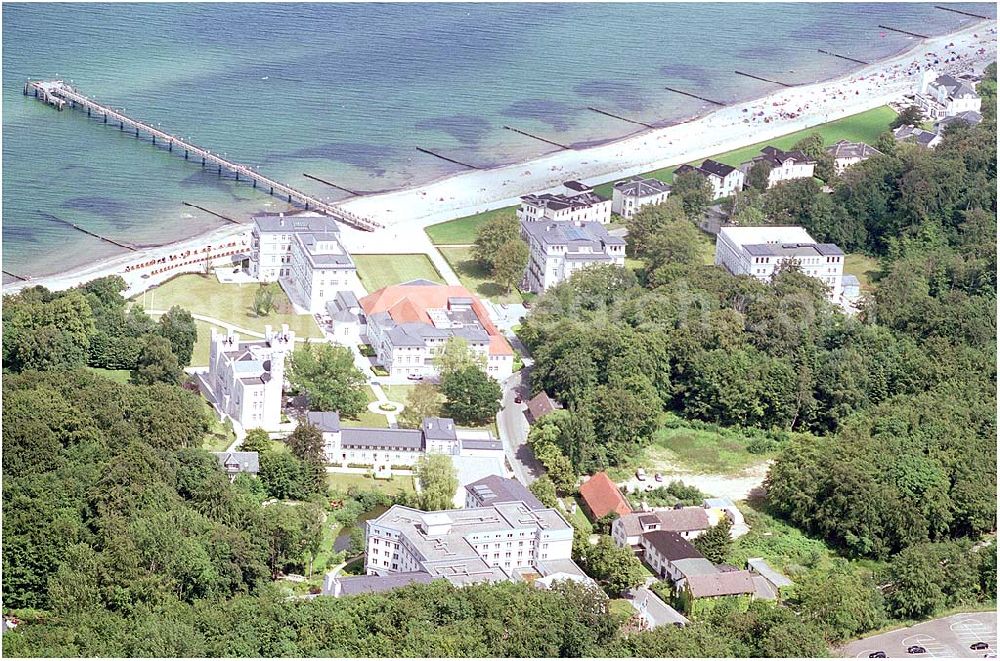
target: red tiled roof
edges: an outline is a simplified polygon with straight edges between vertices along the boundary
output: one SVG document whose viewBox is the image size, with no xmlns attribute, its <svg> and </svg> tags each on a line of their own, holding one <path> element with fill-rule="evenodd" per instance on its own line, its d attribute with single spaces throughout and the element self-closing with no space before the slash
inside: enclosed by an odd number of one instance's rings
<svg viewBox="0 0 1000 661">
<path fill-rule="evenodd" d="M 387 312 L 396 323 L 431 322 L 426 310 L 447 308 L 449 298 L 468 298 L 473 301 L 472 308 L 481 325 L 490 337 L 489 348 L 490 355 L 513 355 L 513 350 L 507 340 L 494 325 L 481 301 L 464 287 L 453 285 L 442 285 L 405 284 L 384 287 L 360 299 L 360 304 L 366 315 Z"/>
<path fill-rule="evenodd" d="M 595 519 L 599 519 L 609 513 L 614 512 L 623 515 L 631 513 L 632 509 L 628 502 L 615 484 L 611 480 L 606 473 L 602 471 L 594 475 L 580 487 L 580 493 Z"/>
</svg>

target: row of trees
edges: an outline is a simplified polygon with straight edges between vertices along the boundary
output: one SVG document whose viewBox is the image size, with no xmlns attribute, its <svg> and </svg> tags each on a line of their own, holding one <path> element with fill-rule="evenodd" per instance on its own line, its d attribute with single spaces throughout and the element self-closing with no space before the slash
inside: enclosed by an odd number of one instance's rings
<svg viewBox="0 0 1000 661">
<path fill-rule="evenodd" d="M 129 306 L 121 293 L 127 286 L 120 276 L 108 276 L 67 291 L 52 292 L 38 285 L 4 297 L 3 314 L 3 362 L 5 371 L 46 370 L 69 370 L 86 365 L 113 370 L 131 370 L 133 381 L 140 384 L 180 382 L 183 367 L 190 364 L 197 334 L 193 318 L 187 311 L 175 306 L 155 322 L 137 305 Z"/>
</svg>

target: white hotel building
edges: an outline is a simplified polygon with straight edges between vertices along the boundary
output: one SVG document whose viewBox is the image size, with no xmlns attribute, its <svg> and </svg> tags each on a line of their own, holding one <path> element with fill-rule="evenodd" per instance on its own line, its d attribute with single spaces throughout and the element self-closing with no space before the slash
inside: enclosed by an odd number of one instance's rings
<svg viewBox="0 0 1000 661">
<path fill-rule="evenodd" d="M 250 275 L 261 282 L 279 282 L 292 301 L 313 314 L 321 314 L 327 312 L 327 303 L 341 291 L 361 291 L 353 260 L 340 241 L 340 228 L 333 219 L 313 212 L 304 212 L 293 215 L 277 214 L 263 214 L 254 217 L 251 238 Z"/>
<path fill-rule="evenodd" d="M 738 227 L 730 226 L 721 228 L 716 241 L 715 264 L 723 266 L 733 275 L 748 275 L 766 282 L 770 280 L 776 270 L 787 261 L 797 263 L 803 273 L 821 280 L 829 289 L 828 298 L 837 303 L 841 297 L 845 253 L 835 244 L 818 243 L 801 227 L 789 226 Z"/>
<path fill-rule="evenodd" d="M 245 429 L 259 427 L 269 430 L 277 430 L 280 423 L 285 358 L 295 347 L 295 333 L 284 323 L 280 332 L 272 332 L 271 326 L 265 326 L 265 339 L 241 343 L 238 333 L 220 334 L 213 327 L 210 351 L 209 371 L 204 384 L 210 390 L 209 399 L 221 416 L 228 416 Z"/>
<path fill-rule="evenodd" d="M 605 224 L 610 223 L 612 208 L 612 200 L 604 198 L 593 192 L 593 188 L 577 181 L 568 181 L 563 184 L 563 193 L 545 193 L 523 196 L 521 204 L 516 213 L 518 220 L 524 222 L 559 221 L 594 222 Z"/>
<path fill-rule="evenodd" d="M 537 222 L 521 221 L 521 236 L 529 248 L 529 259 L 522 286 L 529 291 L 539 293 L 569 278 L 576 272 L 588 266 L 599 264 L 624 266 L 626 241 L 622 238 L 610 235 L 601 223 L 591 222 Z"/>
</svg>

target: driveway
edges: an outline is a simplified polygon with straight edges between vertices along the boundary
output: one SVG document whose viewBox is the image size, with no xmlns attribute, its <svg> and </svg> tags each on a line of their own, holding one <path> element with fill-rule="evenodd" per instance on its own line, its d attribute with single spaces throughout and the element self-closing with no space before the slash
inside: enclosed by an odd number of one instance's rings
<svg viewBox="0 0 1000 661">
<path fill-rule="evenodd" d="M 527 405 L 515 403 L 514 399 L 520 391 L 523 399 L 527 399 L 527 391 L 530 380 L 530 370 L 523 369 L 516 372 L 503 383 L 502 409 L 498 413 L 496 418 L 499 436 L 504 446 L 507 457 L 517 479 L 526 485 L 530 485 L 534 480 L 544 474 L 544 469 L 535 457 L 526 443 L 530 427 L 524 414 Z"/>
<path fill-rule="evenodd" d="M 995 655 L 997 642 L 997 616 L 995 612 L 958 614 L 921 623 L 905 629 L 900 629 L 855 641 L 836 651 L 841 657 L 867 658 L 876 651 L 882 651 L 890 658 L 900 658 L 919 659 L 931 657 L 968 658 L 981 658 Z M 925 654 L 907 654 L 906 649 L 911 646 L 920 646 L 927 650 Z M 988 650 L 976 651 L 970 649 L 970 645 L 981 641 L 989 645 Z"/>
<path fill-rule="evenodd" d="M 753 492 L 759 492 L 772 461 L 768 460 L 745 470 L 735 475 L 705 474 L 679 470 L 671 471 L 664 470 L 660 472 L 663 478 L 663 482 L 656 482 L 651 471 L 647 468 L 647 479 L 641 482 L 633 476 L 624 482 L 630 494 L 638 490 L 645 491 L 650 484 L 654 488 L 668 485 L 673 481 L 680 481 L 689 486 L 694 486 L 707 495 L 715 497 L 727 497 L 734 501 L 745 500 Z"/>
</svg>

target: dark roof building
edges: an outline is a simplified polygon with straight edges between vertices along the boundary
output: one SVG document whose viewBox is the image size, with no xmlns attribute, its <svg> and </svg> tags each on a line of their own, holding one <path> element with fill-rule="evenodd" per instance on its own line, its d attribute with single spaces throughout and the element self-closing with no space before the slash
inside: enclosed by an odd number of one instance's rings
<svg viewBox="0 0 1000 661">
<path fill-rule="evenodd" d="M 350 596 L 360 594 L 385 592 L 415 584 L 424 584 L 431 583 L 435 578 L 425 571 L 412 571 L 414 572 L 396 573 L 382 576 L 372 575 L 335 577 L 329 574 L 323 587 L 323 594 L 338 597 Z"/>
<path fill-rule="evenodd" d="M 667 560 L 674 561 L 686 559 L 704 559 L 704 555 L 688 541 L 676 532 L 661 530 L 645 533 L 645 545 L 654 549 Z"/>
<path fill-rule="evenodd" d="M 466 502 L 466 507 L 488 507 L 495 504 L 517 502 L 524 502 L 531 510 L 544 509 L 545 507 L 530 490 L 516 480 L 495 475 L 491 475 L 466 485 L 465 489 L 467 493 Z"/>
<path fill-rule="evenodd" d="M 562 408 L 561 404 L 552 398 L 543 390 L 539 392 L 527 402 L 527 407 L 525 413 L 530 423 L 536 422 L 549 413 Z"/>
</svg>

